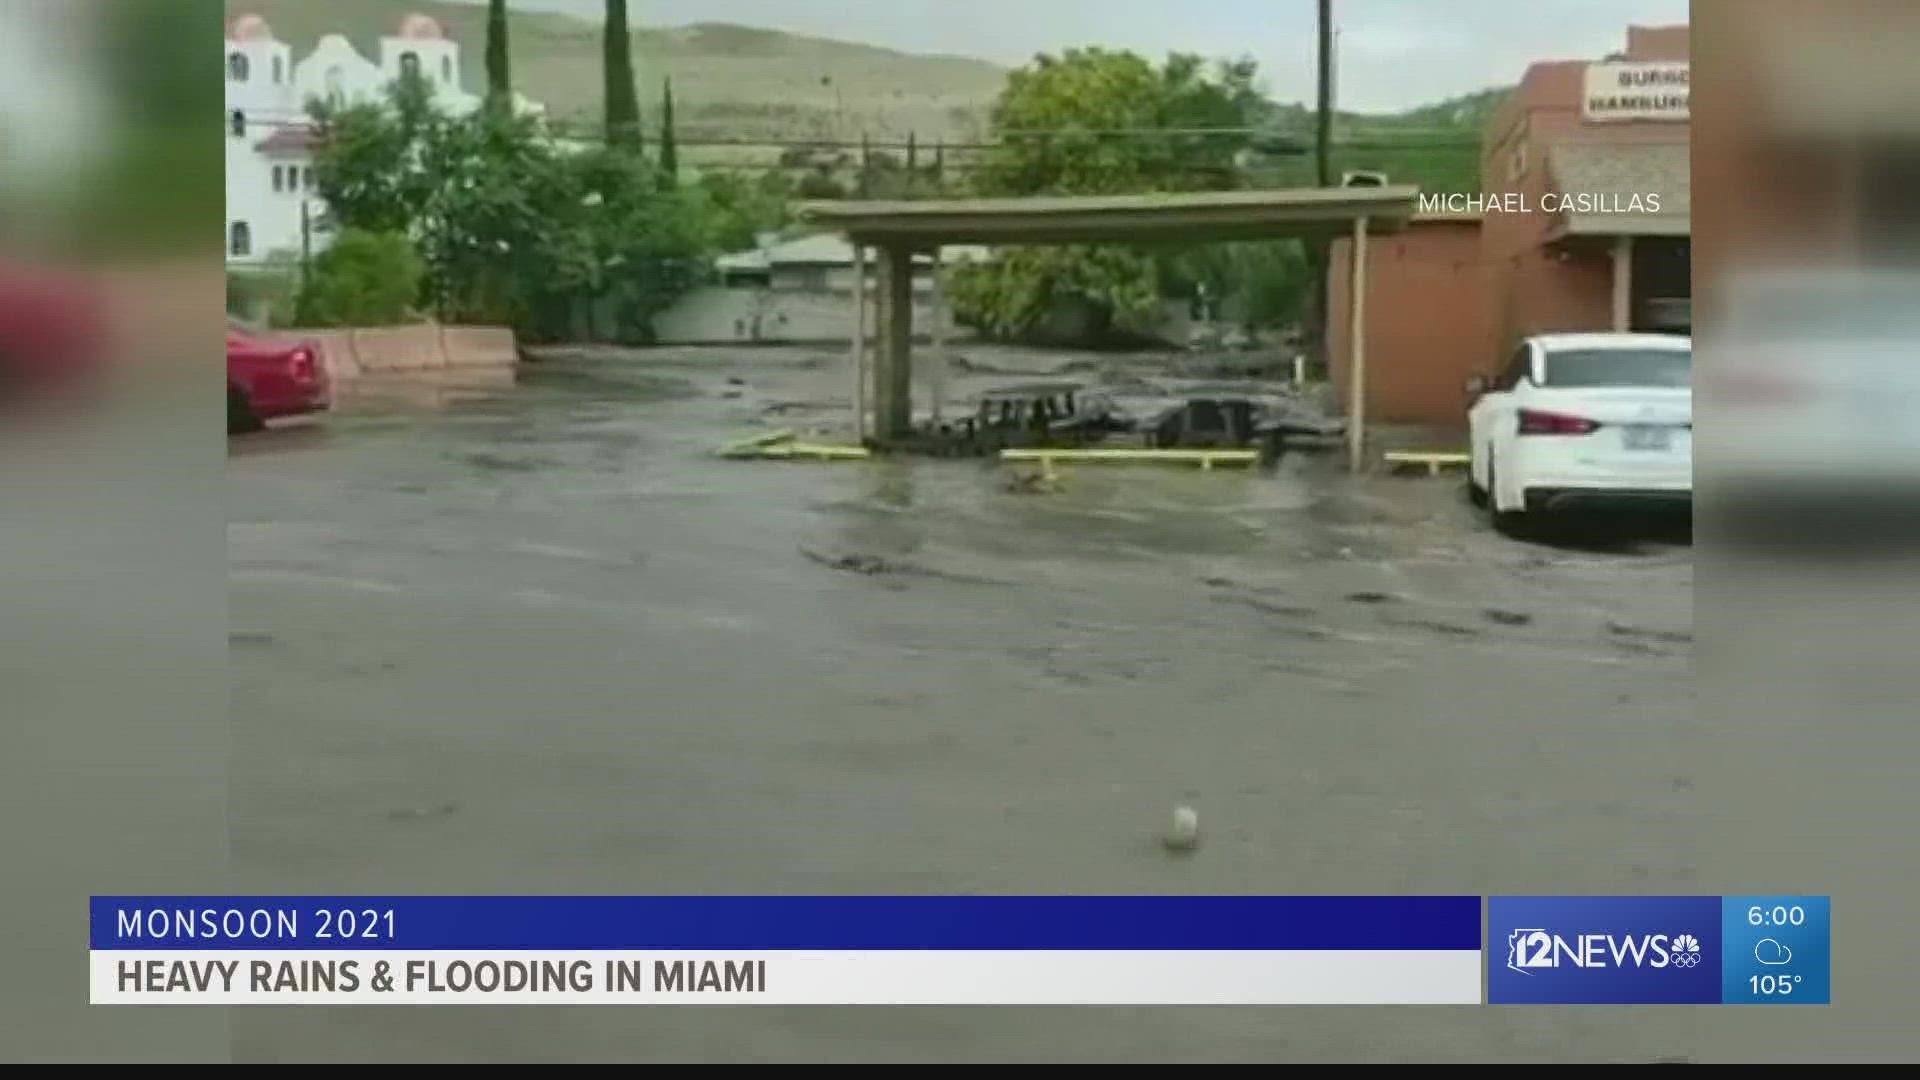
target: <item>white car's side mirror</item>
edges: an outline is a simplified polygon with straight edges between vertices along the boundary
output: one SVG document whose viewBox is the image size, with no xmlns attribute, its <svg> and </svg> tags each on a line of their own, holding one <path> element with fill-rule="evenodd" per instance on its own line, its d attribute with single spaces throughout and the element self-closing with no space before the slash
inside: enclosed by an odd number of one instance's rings
<svg viewBox="0 0 1920 1080">
<path fill-rule="evenodd" d="M 1476 398 L 1487 392 L 1491 384 L 1487 376 L 1477 373 L 1469 376 L 1465 382 L 1464 388 L 1466 396 L 1470 399 Z"/>
</svg>

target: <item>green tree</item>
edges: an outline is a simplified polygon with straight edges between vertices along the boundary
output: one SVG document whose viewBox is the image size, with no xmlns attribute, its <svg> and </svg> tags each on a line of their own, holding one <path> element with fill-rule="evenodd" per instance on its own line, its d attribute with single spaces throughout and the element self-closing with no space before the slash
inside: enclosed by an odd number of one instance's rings
<svg viewBox="0 0 1920 1080">
<path fill-rule="evenodd" d="M 789 223 L 789 202 L 795 193 L 782 172 L 770 170 L 753 179 L 741 173 L 722 170 L 703 172 L 688 189 L 691 198 L 697 201 L 699 219 L 704 225 L 703 246 L 709 250 L 725 252 L 752 248 L 760 234 L 779 230 Z"/>
<path fill-rule="evenodd" d="M 506 0 L 489 0 L 489 6 L 485 45 L 485 60 L 489 103 L 498 108 L 511 108 L 507 7 Z"/>
<path fill-rule="evenodd" d="M 399 233 L 345 229 L 332 245 L 314 259 L 312 269 L 299 293 L 296 317 L 302 326 L 365 326 L 388 325 L 403 321 L 418 297 L 424 266 L 408 237 Z"/>
<path fill-rule="evenodd" d="M 430 110 L 416 111 L 412 88 L 394 85 L 387 106 L 370 102 L 342 108 L 318 102 L 313 109 L 321 151 L 316 155 L 316 181 L 335 223 L 374 232 L 405 232 L 413 225 L 415 214 L 426 198 L 430 184 L 417 149 L 431 139 L 441 119 Z"/>
<path fill-rule="evenodd" d="M 659 159 L 659 168 L 663 183 L 670 187 L 677 183 L 678 171 L 671 79 L 664 79 L 661 115 L 661 129 Z"/>
<path fill-rule="evenodd" d="M 607 144 L 639 150 L 643 142 L 640 112 L 636 94 L 626 0 L 606 0 L 603 45 L 603 103 Z"/>
<path fill-rule="evenodd" d="M 1238 160 L 1254 145 L 1251 134 L 1263 105 L 1251 59 L 1209 65 L 1198 57 L 1173 53 L 1159 67 L 1135 53 L 1088 48 L 1037 56 L 1033 63 L 1011 73 L 988 118 L 996 143 L 975 175 L 974 188 L 983 195 L 1105 194 L 1229 189 L 1242 183 Z M 1089 302 L 1109 330 L 1142 330 L 1157 321 L 1161 296 L 1191 290 L 1195 274 L 1180 267 L 1193 254 L 1176 249 L 1122 249 L 1103 245 L 1062 248 L 1022 247 L 1001 251 L 993 261 L 957 267 L 953 277 L 956 314 L 990 332 L 1013 335 L 1033 327 L 1057 299 L 1076 298 Z"/>
<path fill-rule="evenodd" d="M 510 324 L 532 341 L 568 336 L 583 305 L 612 298 L 620 313 L 622 338 L 644 341 L 650 317 L 697 277 L 707 229 L 699 200 L 661 189 L 652 166 L 626 147 L 605 147 L 582 153 L 560 149 L 534 119 L 491 108 L 453 119 L 431 110 L 410 116 L 402 88 L 396 87 L 391 107 L 352 109 L 329 115 L 319 159 L 320 186 L 334 220 L 343 227 L 406 234 L 426 264 L 422 299 L 445 318 Z"/>
</svg>

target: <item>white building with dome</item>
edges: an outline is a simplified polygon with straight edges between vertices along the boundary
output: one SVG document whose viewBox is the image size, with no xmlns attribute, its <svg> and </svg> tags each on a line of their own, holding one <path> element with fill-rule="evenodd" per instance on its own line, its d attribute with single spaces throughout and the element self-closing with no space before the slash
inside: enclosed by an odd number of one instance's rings
<svg viewBox="0 0 1920 1080">
<path fill-rule="evenodd" d="M 297 257 L 303 249 L 303 217 L 314 225 L 310 235 L 313 251 L 322 248 L 329 236 L 320 226 L 324 214 L 313 171 L 314 130 L 308 112 L 309 102 L 328 101 L 341 105 L 384 101 L 389 86 L 407 71 L 419 73 L 440 109 L 454 115 L 468 114 L 481 106 L 482 98 L 461 88 L 462 62 L 460 43 L 447 37 L 434 19 L 415 13 L 401 20 L 393 34 L 380 38 L 378 62 L 363 57 L 342 34 L 324 35 L 309 54 L 296 61 L 289 45 L 275 39 L 268 23 L 257 15 L 238 15 L 227 27 L 224 48 L 227 216 L 225 246 L 228 264 L 260 264 L 276 257 Z M 515 109 L 524 113 L 542 113 L 542 107 L 515 94 Z"/>
</svg>

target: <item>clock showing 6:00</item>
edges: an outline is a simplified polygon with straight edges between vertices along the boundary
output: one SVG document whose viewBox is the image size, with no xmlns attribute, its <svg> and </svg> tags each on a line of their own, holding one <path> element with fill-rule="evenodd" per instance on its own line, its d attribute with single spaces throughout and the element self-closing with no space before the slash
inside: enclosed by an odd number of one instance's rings
<svg viewBox="0 0 1920 1080">
<path fill-rule="evenodd" d="M 1807 918 L 1806 908 L 1800 904 L 1782 904 L 1769 906 L 1758 904 L 1749 906 L 1746 913 L 1746 918 L 1749 926 L 1796 927 L 1805 925 Z"/>
</svg>

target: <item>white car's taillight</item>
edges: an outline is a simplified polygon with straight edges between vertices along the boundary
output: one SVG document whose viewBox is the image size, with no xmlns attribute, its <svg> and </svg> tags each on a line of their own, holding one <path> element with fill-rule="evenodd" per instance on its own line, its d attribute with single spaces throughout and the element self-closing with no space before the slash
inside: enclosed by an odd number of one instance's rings
<svg viewBox="0 0 1920 1080">
<path fill-rule="evenodd" d="M 1518 435 L 1583 435 L 1592 433 L 1601 427 L 1600 423 L 1587 418 L 1535 409 L 1520 409 L 1518 416 Z"/>
</svg>

